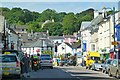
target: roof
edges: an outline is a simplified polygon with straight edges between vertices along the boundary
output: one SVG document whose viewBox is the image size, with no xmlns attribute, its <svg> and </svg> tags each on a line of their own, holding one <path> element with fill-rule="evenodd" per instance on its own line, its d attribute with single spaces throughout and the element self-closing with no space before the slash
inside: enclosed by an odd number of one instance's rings
<svg viewBox="0 0 120 80">
<path fill-rule="evenodd" d="M 24 43 L 25 44 L 21 47 L 42 47 L 43 45 L 43 41 L 45 41 L 45 43 L 47 46 L 51 46 L 52 48 L 53 45 L 50 40 L 46 39 L 39 39 L 36 41 L 31 41 Z"/>
<path fill-rule="evenodd" d="M 91 22 L 89 21 L 83 21 L 81 24 L 81 28 L 80 29 L 81 31 L 87 28 Z"/>
<path fill-rule="evenodd" d="M 72 48 L 72 45 L 68 44 L 70 43 L 64 42 L 65 44 Z"/>
<path fill-rule="evenodd" d="M 73 35 L 64 35 L 64 38 L 77 38 Z"/>
<path fill-rule="evenodd" d="M 96 25 L 102 21 L 103 21 L 103 17 L 104 16 L 100 15 L 98 16 L 92 20 L 90 24 L 89 23 L 89 28 L 90 28 Z"/>
<path fill-rule="evenodd" d="M 64 39 L 64 37 L 62 36 L 49 36 L 49 39 Z"/>
<path fill-rule="evenodd" d="M 100 57 L 100 54 L 97 52 L 89 52 L 89 56 L 93 56 Z"/>
<path fill-rule="evenodd" d="M 76 49 L 81 47 L 81 43 L 79 42 L 74 43 L 72 46 L 75 50 Z"/>
</svg>

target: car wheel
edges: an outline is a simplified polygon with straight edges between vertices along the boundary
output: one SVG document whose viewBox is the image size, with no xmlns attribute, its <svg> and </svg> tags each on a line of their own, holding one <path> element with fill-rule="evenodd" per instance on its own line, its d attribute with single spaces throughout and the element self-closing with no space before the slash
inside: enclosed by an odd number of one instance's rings
<svg viewBox="0 0 120 80">
<path fill-rule="evenodd" d="M 104 72 L 106 71 L 102 69 L 103 74 Z"/>
<path fill-rule="evenodd" d="M 108 70 L 108 75 L 111 76 L 112 76 L 111 72 L 112 71 Z"/>
<path fill-rule="evenodd" d="M 117 70 L 116 74 L 116 78 L 119 79 L 119 72 Z"/>
<path fill-rule="evenodd" d="M 104 73 L 107 74 L 107 71 L 105 69 Z"/>
<path fill-rule="evenodd" d="M 18 79 L 22 78 L 21 77 L 21 75 L 16 75 L 15 77 Z"/>
<path fill-rule="evenodd" d="M 53 69 L 53 66 L 49 67 L 52 69 Z"/>
</svg>

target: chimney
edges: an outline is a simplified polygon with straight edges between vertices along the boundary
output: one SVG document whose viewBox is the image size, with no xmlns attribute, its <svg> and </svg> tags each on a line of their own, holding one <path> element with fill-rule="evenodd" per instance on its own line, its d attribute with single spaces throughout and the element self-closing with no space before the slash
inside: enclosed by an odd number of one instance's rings
<svg viewBox="0 0 120 80">
<path fill-rule="evenodd" d="M 98 10 L 94 10 L 94 18 L 96 18 L 99 14 Z"/>
<path fill-rule="evenodd" d="M 104 8 L 103 6 L 102 13 L 103 18 L 106 18 L 107 16 L 107 12 L 105 6 Z"/>
</svg>

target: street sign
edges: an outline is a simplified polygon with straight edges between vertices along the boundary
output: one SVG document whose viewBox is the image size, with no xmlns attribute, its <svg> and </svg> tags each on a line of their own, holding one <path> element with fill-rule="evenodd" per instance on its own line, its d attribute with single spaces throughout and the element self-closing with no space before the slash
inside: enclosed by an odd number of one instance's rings
<svg viewBox="0 0 120 80">
<path fill-rule="evenodd" d="M 116 41 L 111 43 L 113 44 L 111 45 L 118 45 L 120 43 Z"/>
</svg>

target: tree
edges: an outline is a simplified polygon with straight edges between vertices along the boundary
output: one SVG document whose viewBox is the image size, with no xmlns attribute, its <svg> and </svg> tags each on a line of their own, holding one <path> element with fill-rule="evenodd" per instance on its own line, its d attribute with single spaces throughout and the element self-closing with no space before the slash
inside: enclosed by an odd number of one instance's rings
<svg viewBox="0 0 120 80">
<path fill-rule="evenodd" d="M 40 18 L 41 16 L 41 22 L 45 22 L 46 20 L 50 20 L 55 19 L 56 11 L 54 10 L 48 9 L 42 12 Z"/>
<path fill-rule="evenodd" d="M 46 23 L 42 29 L 43 31 L 47 31 L 48 30 L 49 31 L 49 35 L 52 36 L 62 36 L 63 35 L 62 32 L 63 34 L 62 28 L 62 24 L 58 22 L 48 22 L 50 23 Z"/>
<path fill-rule="evenodd" d="M 76 31 L 76 27 L 77 19 L 74 14 L 69 13 L 71 14 L 66 15 L 63 20 L 63 28 L 64 34 L 71 34 Z"/>
</svg>

